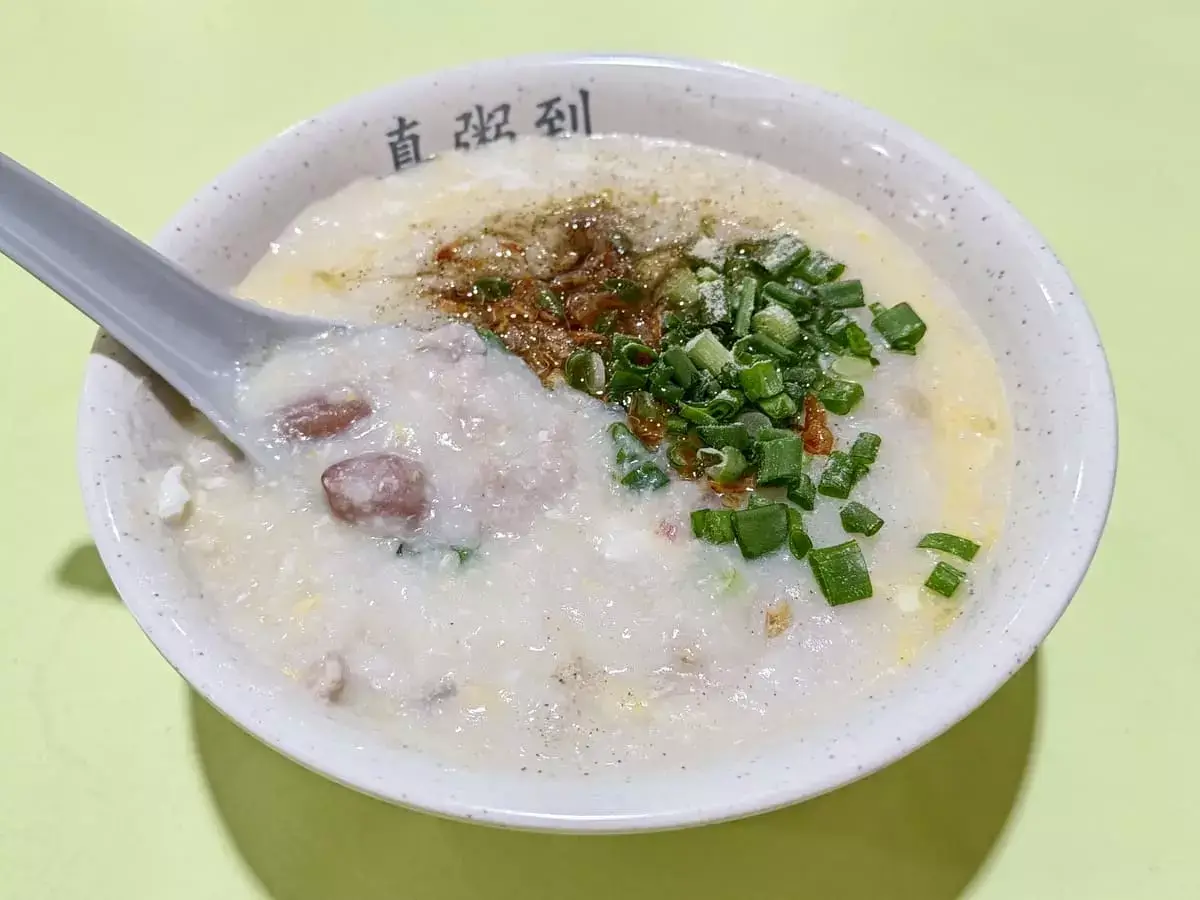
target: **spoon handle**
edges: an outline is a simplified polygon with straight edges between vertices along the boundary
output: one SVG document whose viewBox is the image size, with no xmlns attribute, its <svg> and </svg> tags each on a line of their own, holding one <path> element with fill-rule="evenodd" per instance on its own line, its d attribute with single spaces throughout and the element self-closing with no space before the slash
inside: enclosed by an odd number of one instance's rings
<svg viewBox="0 0 1200 900">
<path fill-rule="evenodd" d="M 212 417 L 224 418 L 222 410 L 215 410 L 203 398 L 214 398 L 214 381 L 234 366 L 256 342 L 268 339 L 271 320 L 258 308 L 231 297 L 217 296 L 169 260 L 7 156 L 0 154 L 0 251 L 78 308 Z"/>
</svg>

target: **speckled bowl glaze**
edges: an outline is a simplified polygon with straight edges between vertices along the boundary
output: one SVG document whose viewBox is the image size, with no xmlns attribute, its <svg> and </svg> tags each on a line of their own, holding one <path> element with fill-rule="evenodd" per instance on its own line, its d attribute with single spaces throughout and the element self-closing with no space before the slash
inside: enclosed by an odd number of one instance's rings
<svg viewBox="0 0 1200 900">
<path fill-rule="evenodd" d="M 1068 275 L 1038 233 L 999 195 L 959 162 L 899 124 L 824 91 L 726 65 L 656 58 L 600 56 L 531 58 L 484 63 L 400 83 L 349 101 L 281 133 L 202 190 L 159 235 L 155 245 L 215 288 L 237 284 L 273 239 L 306 205 L 363 176 L 376 176 L 510 132 L 551 134 L 568 128 L 680 138 L 766 160 L 817 182 L 869 209 L 912 246 L 948 282 L 983 330 L 1003 372 L 1014 421 L 1017 465 L 1010 514 L 995 566 L 964 613 L 906 676 L 894 679 L 844 718 L 782 746 L 753 748 L 714 767 L 656 772 L 652 777 L 555 778 L 461 770 L 381 741 L 328 713 L 283 676 L 256 665 L 212 626 L 197 586 L 184 579 L 169 535 L 134 498 L 147 470 L 168 465 L 183 436 L 164 393 L 135 361 L 101 337 L 88 362 L 79 426 L 79 462 L 88 515 L 101 554 L 123 599 L 154 644 L 191 685 L 242 727 L 293 759 L 335 780 L 380 798 L 450 816 L 525 828 L 585 831 L 632 831 L 684 826 L 746 815 L 812 797 L 879 769 L 938 735 L 978 706 L 1029 658 L 1068 604 L 1096 549 L 1109 506 L 1116 464 L 1115 403 L 1106 362 L 1095 328 Z"/>
</svg>

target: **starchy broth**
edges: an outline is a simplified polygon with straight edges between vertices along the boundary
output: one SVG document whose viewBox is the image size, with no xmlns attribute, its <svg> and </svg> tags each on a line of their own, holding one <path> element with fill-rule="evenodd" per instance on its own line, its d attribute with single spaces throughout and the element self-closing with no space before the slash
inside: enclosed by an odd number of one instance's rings
<svg viewBox="0 0 1200 900">
<path fill-rule="evenodd" d="M 278 452 L 288 465 L 266 478 L 210 436 L 196 438 L 165 477 L 157 511 L 176 528 L 185 561 L 222 629 L 259 659 L 364 726 L 459 764 L 540 771 L 686 765 L 767 741 L 792 739 L 840 714 L 883 679 L 896 678 L 971 598 L 965 588 L 947 601 L 922 588 L 936 558 L 915 546 L 926 532 L 952 531 L 984 544 L 971 575 L 982 572 L 1003 522 L 1011 467 L 1008 417 L 1001 381 L 985 342 L 951 293 L 915 255 L 868 213 L 814 185 L 762 163 L 681 143 L 611 136 L 591 139 L 521 140 L 480 153 L 450 155 L 393 178 L 360 181 L 303 212 L 238 288 L 238 294 L 267 306 L 385 326 L 281 348 L 242 374 L 240 399 L 251 436 Z M 875 587 L 872 598 L 831 608 L 806 562 L 784 551 L 746 560 L 734 544 L 715 546 L 692 538 L 690 512 L 723 505 L 704 482 L 674 478 L 661 490 L 632 491 L 616 482 L 611 428 L 626 412 L 562 384 L 567 349 L 547 354 L 548 331 L 507 333 L 503 316 L 479 319 L 444 248 L 462 246 L 515 283 L 552 265 L 499 244 L 516 225 L 552 220 L 580 208 L 615 216 L 634 256 L 690 245 L 703 232 L 722 245 L 784 227 L 843 262 L 873 303 L 910 303 L 929 328 L 915 356 L 879 350 L 880 367 L 862 374 L 865 398 L 849 415 L 827 417 L 837 448 L 847 448 L 864 431 L 883 436 L 879 458 L 852 495 L 887 523 L 875 536 L 857 536 Z M 836 501 L 803 513 L 808 534 L 818 549 L 848 540 Z M 497 331 L 515 354 L 478 335 L 471 325 Z M 626 331 L 658 327 L 630 311 Z M 368 488 L 387 476 L 387 495 Z M 603 271 L 605 282 L 632 273 Z"/>
</svg>

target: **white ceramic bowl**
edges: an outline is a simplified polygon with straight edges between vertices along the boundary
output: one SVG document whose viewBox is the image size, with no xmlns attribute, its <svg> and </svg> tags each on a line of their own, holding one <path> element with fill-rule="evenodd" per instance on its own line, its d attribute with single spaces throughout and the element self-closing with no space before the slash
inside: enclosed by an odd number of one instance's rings
<svg viewBox="0 0 1200 900">
<path fill-rule="evenodd" d="M 719 820 L 774 808 L 830 790 L 894 761 L 944 731 L 980 704 L 1028 659 L 1070 601 L 1094 553 L 1109 506 L 1116 464 L 1115 402 L 1105 359 L 1095 328 L 1069 277 L 1039 234 L 991 188 L 955 159 L 899 124 L 824 91 L 725 65 L 656 58 L 600 56 L 531 58 L 484 63 L 400 83 L 349 101 L 281 133 L 202 190 L 157 237 L 156 246 L 217 289 L 235 285 L 301 208 L 362 176 L 385 176 L 413 150 L 425 157 L 454 150 L 459 116 L 481 105 L 486 113 L 507 104 L 507 124 L 517 132 L 535 132 L 548 108 L 584 127 L 584 99 L 591 130 L 678 138 L 759 158 L 814 180 L 873 212 L 913 247 L 948 282 L 982 328 L 1004 376 L 1015 425 L 1016 468 L 1011 509 L 995 568 L 963 615 L 906 675 L 841 720 L 785 746 L 754 749 L 713 767 L 632 778 L 557 778 L 458 770 L 392 746 L 334 719 L 284 677 L 257 665 L 210 624 L 197 588 L 181 574 L 169 534 L 129 498 L 144 471 L 169 465 L 182 432 L 138 364 L 101 338 L 89 360 L 79 422 L 79 462 L 87 511 L 100 553 L 124 601 L 157 648 L 194 688 L 241 726 L 291 758 L 339 782 L 385 799 L 448 815 L 520 827 L 586 831 L 650 830 Z M 400 118 L 420 140 L 395 142 Z"/>
</svg>

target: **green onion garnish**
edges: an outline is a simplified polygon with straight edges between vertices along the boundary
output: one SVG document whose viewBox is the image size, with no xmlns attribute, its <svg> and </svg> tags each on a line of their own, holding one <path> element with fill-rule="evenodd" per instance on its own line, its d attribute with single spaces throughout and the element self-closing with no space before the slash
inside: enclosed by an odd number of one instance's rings
<svg viewBox="0 0 1200 900">
<path fill-rule="evenodd" d="M 478 295 L 487 300 L 499 299 L 511 295 L 514 287 L 509 280 L 498 277 L 483 277 L 476 280 L 473 285 L 474 292 Z"/>
<path fill-rule="evenodd" d="M 947 598 L 951 597 L 966 578 L 966 572 L 944 562 L 938 562 L 925 582 L 926 587 Z"/>
<path fill-rule="evenodd" d="M 685 389 L 690 388 L 700 374 L 683 347 L 675 346 L 664 351 L 661 356 L 662 361 L 671 368 L 675 381 Z"/>
<path fill-rule="evenodd" d="M 954 555 L 968 562 L 974 559 L 980 548 L 979 544 L 966 538 L 948 533 L 936 532 L 927 534 L 916 544 L 919 548 L 936 550 Z"/>
<path fill-rule="evenodd" d="M 871 597 L 873 590 L 865 560 L 856 541 L 852 540 L 830 547 L 811 550 L 808 555 L 811 569 L 818 584 L 828 603 L 832 606 L 836 606 Z"/>
<path fill-rule="evenodd" d="M 856 438 L 849 452 L 851 457 L 860 460 L 869 465 L 876 461 L 882 440 L 879 435 L 869 432 L 862 432 Z"/>
<path fill-rule="evenodd" d="M 831 379 L 819 389 L 817 396 L 826 409 L 838 415 L 846 415 L 864 398 L 865 392 L 861 385 L 855 382 L 838 379 Z"/>
<path fill-rule="evenodd" d="M 809 249 L 802 239 L 793 234 L 785 234 L 775 238 L 762 241 L 754 249 L 749 256 L 773 277 L 790 270 L 805 259 L 809 253 Z"/>
<path fill-rule="evenodd" d="M 712 324 L 722 322 L 728 319 L 730 310 L 730 300 L 723 279 L 708 281 L 701 281 L 698 288 L 699 301 L 697 314 L 702 322 L 706 324 Z"/>
<path fill-rule="evenodd" d="M 771 427 L 771 422 L 768 416 L 761 412 L 756 410 L 749 410 L 738 415 L 738 422 L 744 425 L 752 438 L 754 438 L 763 430 Z"/>
<path fill-rule="evenodd" d="M 844 506 L 840 512 L 840 517 L 843 528 L 847 533 L 860 533 L 868 537 L 873 536 L 884 526 L 884 520 L 867 507 L 856 501 L 852 501 Z"/>
<path fill-rule="evenodd" d="M 615 365 L 619 368 L 625 368 L 643 374 L 648 374 L 658 358 L 658 354 L 648 346 L 634 340 L 626 340 L 617 345 L 616 337 L 614 337 L 613 357 Z"/>
<path fill-rule="evenodd" d="M 648 379 L 650 391 L 658 398 L 671 406 L 677 405 L 685 395 L 685 389 L 675 382 L 671 367 L 663 363 L 661 359 L 654 367 Z"/>
<path fill-rule="evenodd" d="M 630 463 L 639 461 L 644 457 L 646 452 L 643 444 L 623 422 L 616 422 L 610 426 L 609 433 L 616 449 L 615 460 L 618 466 L 624 466 Z"/>
<path fill-rule="evenodd" d="M 714 375 L 718 375 L 725 369 L 735 363 L 732 352 L 721 343 L 711 330 L 705 329 L 688 341 L 685 347 L 688 356 L 695 366 Z"/>
<path fill-rule="evenodd" d="M 556 318 L 561 319 L 565 317 L 565 306 L 561 297 L 555 292 L 547 288 L 542 288 L 537 293 L 536 303 L 539 307 L 549 312 Z"/>
<path fill-rule="evenodd" d="M 926 324 L 906 301 L 886 309 L 881 304 L 873 304 L 871 308 L 874 315 L 872 323 L 891 349 L 903 352 L 914 352 L 917 345 L 926 333 Z"/>
<path fill-rule="evenodd" d="M 733 511 L 729 510 L 697 509 L 691 513 L 691 524 L 694 536 L 703 541 L 713 544 L 725 544 L 733 542 L 735 538 L 732 521 Z"/>
<path fill-rule="evenodd" d="M 616 326 L 617 316 L 615 310 L 609 310 L 602 313 L 597 319 L 593 329 L 594 332 L 600 334 L 611 334 Z"/>
<path fill-rule="evenodd" d="M 805 528 L 801 514 L 791 507 L 787 507 L 788 535 L 788 547 L 794 557 L 801 561 L 812 548 L 812 541 Z"/>
<path fill-rule="evenodd" d="M 760 361 L 739 370 L 738 375 L 739 381 L 746 396 L 749 400 L 756 401 L 775 396 L 783 390 L 783 384 L 781 372 L 777 364 L 773 361 Z"/>
<path fill-rule="evenodd" d="M 790 346 L 799 340 L 801 333 L 800 328 L 795 318 L 783 305 L 771 304 L 753 315 L 751 323 L 753 331 L 757 334 L 764 336 L 786 347 Z"/>
<path fill-rule="evenodd" d="M 675 415 L 668 416 L 666 428 L 668 434 L 679 435 L 687 433 L 691 424 L 681 416 Z"/>
<path fill-rule="evenodd" d="M 711 448 L 702 448 L 699 452 L 699 461 L 706 466 L 705 473 L 714 482 L 718 484 L 729 484 L 737 481 L 745 474 L 748 464 L 744 455 L 736 447 L 728 446 L 719 449 Z"/>
<path fill-rule="evenodd" d="M 688 267 L 679 267 L 668 273 L 661 281 L 655 292 L 655 298 L 664 310 L 694 310 L 699 300 L 699 278 Z"/>
<path fill-rule="evenodd" d="M 628 368 L 618 368 L 610 377 L 607 387 L 607 393 L 611 399 L 620 400 L 626 397 L 631 393 L 645 387 L 647 380 L 647 375 Z"/>
<path fill-rule="evenodd" d="M 653 462 L 646 461 L 632 469 L 620 479 L 622 485 L 636 491 L 658 490 L 669 483 L 669 476 Z"/>
<path fill-rule="evenodd" d="M 740 278 L 735 291 L 737 306 L 734 321 L 734 334 L 740 337 L 749 334 L 752 320 L 754 314 L 758 285 L 757 280 L 750 276 Z"/>
<path fill-rule="evenodd" d="M 805 284 L 807 294 L 775 282 L 771 282 L 764 285 L 761 292 L 764 298 L 786 308 L 797 315 L 805 315 L 813 308 L 813 301 L 810 288 Z"/>
<path fill-rule="evenodd" d="M 735 538 L 744 557 L 748 559 L 758 558 L 772 552 L 780 547 L 787 541 L 789 532 L 787 509 L 785 505 L 777 503 L 735 511 L 732 515 Z"/>
<path fill-rule="evenodd" d="M 827 463 L 821 474 L 817 488 L 819 494 L 840 499 L 847 499 L 863 473 L 860 463 L 856 463 L 850 455 L 840 451 L 835 451 L 830 454 Z"/>
<path fill-rule="evenodd" d="M 764 413 L 774 420 L 780 420 L 789 419 L 795 415 L 798 407 L 795 401 L 786 393 L 781 392 L 775 396 L 758 401 L 757 405 Z"/>
<path fill-rule="evenodd" d="M 758 484 L 767 486 L 781 484 L 790 484 L 796 481 L 802 473 L 804 460 L 803 441 L 794 434 L 789 437 L 761 442 L 757 444 L 758 462 Z"/>
<path fill-rule="evenodd" d="M 573 388 L 592 395 L 598 395 L 605 386 L 605 369 L 603 360 L 598 353 L 588 350 L 577 350 L 569 357 L 564 365 L 564 374 L 567 384 Z"/>
<path fill-rule="evenodd" d="M 621 278 L 610 278 L 603 281 L 603 287 L 624 303 L 638 303 L 643 297 L 644 291 L 641 285 L 629 279 Z"/>
<path fill-rule="evenodd" d="M 815 249 L 793 272 L 811 285 L 816 285 L 837 280 L 845 270 L 845 265 L 824 253 Z"/>
<path fill-rule="evenodd" d="M 873 355 L 873 348 L 865 331 L 856 322 L 849 322 L 842 332 L 848 352 L 853 356 L 877 362 Z"/>
<path fill-rule="evenodd" d="M 476 551 L 472 548 L 466 547 L 451 546 L 451 550 L 456 554 L 460 565 L 462 565 L 469 561 Z"/>
<path fill-rule="evenodd" d="M 745 424 L 738 422 L 729 424 L 700 426 L 696 431 L 706 447 L 717 448 L 732 446 L 744 452 L 749 451 L 752 443 L 751 435 Z"/>
<path fill-rule="evenodd" d="M 798 477 L 787 489 L 787 499 L 805 510 L 811 511 L 815 508 L 816 487 L 810 476 L 802 472 Z"/>
<path fill-rule="evenodd" d="M 764 357 L 774 358 L 784 365 L 794 364 L 800 358 L 799 354 L 770 337 L 764 333 L 753 333 L 735 342 L 734 351 L 735 358 L 739 363 L 748 364 L 757 358 Z M 743 358 L 739 358 L 740 351 Z"/>
<path fill-rule="evenodd" d="M 865 306 L 864 291 L 860 280 L 848 280 L 817 285 L 814 289 L 817 296 L 823 304 L 833 309 L 861 308 Z"/>
<path fill-rule="evenodd" d="M 789 428 L 777 428 L 772 426 L 761 430 L 755 437 L 756 442 L 760 443 L 777 440 L 798 437 L 795 431 Z"/>
</svg>

